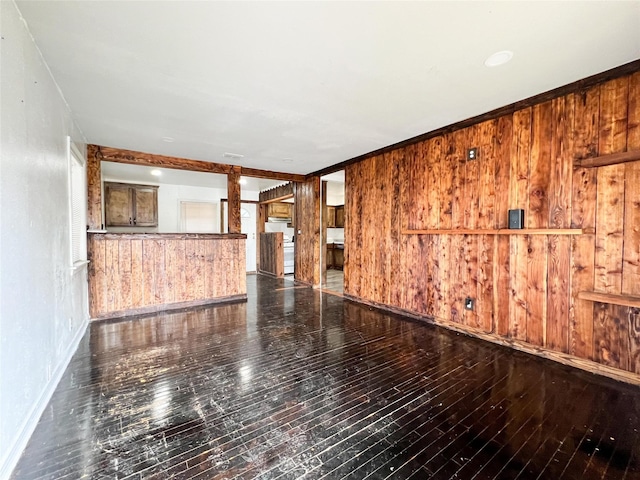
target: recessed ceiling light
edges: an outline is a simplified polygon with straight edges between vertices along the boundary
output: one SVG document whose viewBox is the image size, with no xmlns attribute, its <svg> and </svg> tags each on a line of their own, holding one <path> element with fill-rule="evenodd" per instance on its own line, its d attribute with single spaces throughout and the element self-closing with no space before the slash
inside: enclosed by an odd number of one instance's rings
<svg viewBox="0 0 640 480">
<path fill-rule="evenodd" d="M 161 171 L 157 169 L 154 169 L 150 171 L 150 174 L 154 176 L 158 177 L 162 175 L 162 173 Z"/>
<path fill-rule="evenodd" d="M 165 136 L 167 137 L 162 137 L 162 139 L 164 142 L 171 143 L 175 141 L 175 139 L 171 137 Z"/>
<path fill-rule="evenodd" d="M 493 54 L 486 59 L 484 63 L 486 67 L 493 67 L 502 65 L 510 61 L 513 56 L 513 52 L 508 50 L 503 50 L 505 51 L 500 51 Z"/>
<path fill-rule="evenodd" d="M 245 185 L 247 184 L 247 180 L 244 178 L 240 178 L 239 183 L 241 185 Z"/>
<path fill-rule="evenodd" d="M 227 158 L 236 159 L 240 159 L 244 157 L 244 155 L 235 153 L 227 152 L 226 151 L 223 155 L 223 157 Z"/>
</svg>

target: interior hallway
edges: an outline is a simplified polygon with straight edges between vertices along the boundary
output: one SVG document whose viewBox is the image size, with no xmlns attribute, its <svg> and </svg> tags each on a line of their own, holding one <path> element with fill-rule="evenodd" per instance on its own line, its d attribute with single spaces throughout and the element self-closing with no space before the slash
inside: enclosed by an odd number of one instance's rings
<svg viewBox="0 0 640 480">
<path fill-rule="evenodd" d="M 59 385 L 15 471 L 13 479 L 144 478 L 414 478 L 629 479 L 640 479 L 640 400 L 634 388 L 425 324 L 410 321 L 282 280 L 250 274 L 247 302 L 117 321 L 93 322 Z"/>
</svg>

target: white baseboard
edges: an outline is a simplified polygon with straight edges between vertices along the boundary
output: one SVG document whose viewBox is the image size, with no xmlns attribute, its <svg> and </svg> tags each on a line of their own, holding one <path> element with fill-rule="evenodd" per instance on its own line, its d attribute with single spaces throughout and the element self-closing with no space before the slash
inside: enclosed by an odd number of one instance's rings
<svg viewBox="0 0 640 480">
<path fill-rule="evenodd" d="M 35 403 L 21 426 L 19 433 L 11 445 L 7 453 L 0 461 L 0 479 L 5 480 L 9 478 L 37 425 L 39 420 L 42 415 L 72 358 L 78 348 L 79 344 L 85 333 L 90 321 L 86 319 L 82 326 L 77 331 L 67 351 L 66 355 L 58 365 L 51 378 Z"/>
</svg>

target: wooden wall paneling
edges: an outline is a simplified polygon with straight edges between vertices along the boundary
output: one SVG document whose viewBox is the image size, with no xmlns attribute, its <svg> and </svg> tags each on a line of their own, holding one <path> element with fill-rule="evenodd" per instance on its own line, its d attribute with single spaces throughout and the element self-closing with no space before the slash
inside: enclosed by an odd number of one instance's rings
<svg viewBox="0 0 640 480">
<path fill-rule="evenodd" d="M 549 228 L 569 228 L 571 223 L 571 201 L 573 164 L 574 94 L 552 100 L 551 174 L 549 184 Z M 548 280 L 547 299 L 547 312 L 546 347 L 566 353 L 569 349 L 569 315 L 571 239 L 567 236 L 554 235 L 548 237 L 548 252 L 547 275 Z"/>
<path fill-rule="evenodd" d="M 95 318 L 106 303 L 107 286 L 106 281 L 106 243 L 91 236 L 89 236 L 87 247 L 88 247 L 89 270 L 90 276 L 93 280 L 89 282 L 89 294 L 90 314 L 91 318 Z"/>
<path fill-rule="evenodd" d="M 105 240 L 105 264 L 107 277 L 106 304 L 106 309 L 109 311 L 114 311 L 119 310 L 120 304 L 119 300 L 120 296 L 119 279 L 119 259 L 118 255 L 119 251 L 117 241 L 109 240 Z"/>
<path fill-rule="evenodd" d="M 595 350 L 594 355 L 599 362 L 613 367 L 629 371 L 630 365 L 629 313 L 631 309 L 628 307 L 600 303 L 596 303 L 595 307 L 596 319 L 594 329 Z"/>
<path fill-rule="evenodd" d="M 625 165 L 625 210 L 622 293 L 640 296 L 640 230 L 637 226 L 640 226 L 640 161 Z M 627 151 L 640 151 L 640 71 L 629 77 L 627 137 Z M 629 370 L 640 375 L 640 308 L 629 308 L 629 321 L 630 355 Z"/>
<path fill-rule="evenodd" d="M 240 186 L 241 167 L 237 166 L 233 166 L 227 175 L 227 187 L 228 209 L 228 233 L 241 233 L 241 184 Z"/>
<path fill-rule="evenodd" d="M 496 148 L 497 120 L 489 120 L 479 125 L 478 145 L 480 153 L 478 161 L 479 174 L 477 228 L 484 229 L 495 228 L 496 169 L 496 161 L 495 154 Z M 494 258 L 495 248 L 498 239 L 497 235 L 481 235 L 476 237 L 478 246 L 477 293 L 477 327 L 486 332 L 492 332 L 494 328 L 494 262 L 499 260 Z"/>
<path fill-rule="evenodd" d="M 164 278 L 163 276 L 164 292 L 163 297 L 164 303 L 172 303 L 178 301 L 176 297 L 177 283 L 176 279 L 179 273 L 179 259 L 177 258 L 176 245 L 176 241 L 172 239 L 167 239 L 163 241 L 162 239 L 164 256 Z"/>
<path fill-rule="evenodd" d="M 317 286 L 320 282 L 320 181 L 320 177 L 313 177 L 307 181 L 298 183 L 296 187 L 295 204 L 296 231 L 295 240 L 295 279 L 306 284 Z"/>
<path fill-rule="evenodd" d="M 577 299 L 577 294 L 581 291 L 590 291 L 594 289 L 595 235 L 572 236 L 571 268 L 571 279 L 570 338 L 569 353 L 582 358 L 593 359 L 593 351 L 594 307 L 593 303 Z M 600 87 L 597 86 L 574 96 L 574 134 L 573 147 L 575 160 L 596 156 L 598 149 L 600 100 Z M 575 228 L 596 228 L 596 203 L 597 169 L 575 167 L 573 172 L 572 189 L 572 219 L 571 226 Z"/>
<path fill-rule="evenodd" d="M 120 279 L 120 290 L 118 302 L 118 309 L 123 309 L 124 307 L 133 303 L 132 292 L 131 274 L 132 266 L 131 241 L 129 239 L 117 242 L 118 250 L 118 267 Z"/>
<path fill-rule="evenodd" d="M 640 181 L 640 162 L 628 163 L 624 166 L 625 176 L 623 236 L 622 271 L 622 294 L 636 295 L 640 296 Z"/>
<path fill-rule="evenodd" d="M 526 219 L 529 205 L 528 188 L 530 149 L 531 151 L 531 134 L 532 108 L 527 108 L 513 114 L 513 140 L 511 148 L 509 202 L 508 209 L 524 209 Z M 525 341 L 527 337 L 527 325 L 528 307 L 526 293 L 526 287 L 528 279 L 527 266 L 527 254 L 528 246 L 527 237 L 518 235 L 510 236 L 510 295 L 509 309 L 510 313 L 508 333 L 510 337 Z"/>
<path fill-rule="evenodd" d="M 453 173 L 451 166 L 448 141 L 448 137 L 437 137 L 440 141 L 440 153 L 437 161 L 440 163 L 439 214 L 439 228 L 444 229 L 451 228 L 452 224 Z M 440 269 L 440 278 L 443 279 L 438 286 L 439 293 L 438 304 L 438 309 L 433 315 L 447 321 L 451 319 L 450 290 L 450 279 L 452 278 L 451 251 L 451 235 L 446 236 L 440 236 L 437 256 Z"/>
<path fill-rule="evenodd" d="M 403 172 L 403 183 L 407 191 L 403 203 L 403 212 L 406 219 L 406 226 L 410 229 L 418 229 L 426 227 L 427 210 L 429 203 L 427 200 L 428 196 L 429 172 L 429 163 L 424 160 L 422 153 L 423 149 L 421 144 L 416 144 L 406 148 Z"/>
<path fill-rule="evenodd" d="M 463 215 L 463 227 L 476 230 L 478 217 L 479 160 L 467 161 L 467 148 L 478 147 L 479 137 L 479 124 L 463 130 L 462 143 L 461 162 L 461 175 L 460 179 L 462 191 L 461 200 Z M 478 237 L 474 235 L 463 235 L 462 240 L 462 247 L 463 263 L 461 270 L 462 289 L 460 302 L 462 306 L 462 321 L 465 325 L 478 328 L 477 299 L 478 284 L 477 280 L 478 268 Z M 474 310 L 465 310 L 464 305 L 464 300 L 467 296 L 475 299 L 476 303 Z"/>
<path fill-rule="evenodd" d="M 530 163 L 529 192 L 529 209 L 525 213 L 527 228 L 548 228 L 549 210 L 549 181 L 551 170 L 551 143 L 552 109 L 551 101 L 542 104 L 534 106 L 532 112 L 532 137 Z M 537 236 L 529 235 L 527 239 L 528 254 L 527 259 L 527 289 L 526 293 L 528 309 L 527 324 L 527 342 L 540 346 L 545 345 L 547 312 L 547 265 L 548 239 L 544 236 Z"/>
<path fill-rule="evenodd" d="M 398 299 L 402 287 L 400 283 L 402 276 L 402 272 L 398 271 L 398 265 L 400 261 L 401 223 L 400 180 L 399 174 L 400 166 L 404 159 L 404 154 L 400 151 L 393 151 L 390 157 L 393 167 L 390 173 L 390 184 L 386 191 L 386 199 L 391 205 L 389 221 L 389 234 L 387 248 L 387 255 L 385 264 L 388 277 L 388 287 L 385 295 L 386 303 L 390 305 L 399 306 Z"/>
<path fill-rule="evenodd" d="M 598 167 L 597 178 L 596 220 L 595 280 L 594 285 L 596 291 L 617 294 L 622 293 L 622 276 L 623 264 L 622 260 L 624 224 L 625 164 Z M 596 318 L 594 326 L 594 356 L 599 362 L 622 369 L 629 369 L 629 341 L 628 308 L 614 305 L 596 304 Z M 604 83 L 600 89 L 600 114 L 598 151 L 599 155 L 622 152 L 626 150 L 627 142 L 627 126 L 629 79 L 625 77 Z"/>
<path fill-rule="evenodd" d="M 412 289 L 412 310 L 424 314 L 429 314 L 431 308 L 432 294 L 434 288 L 432 280 L 433 262 L 429 249 L 433 237 L 420 235 L 416 242 L 411 242 L 412 249 L 410 261 L 413 265 L 414 285 Z M 433 173 L 430 163 L 429 148 L 426 142 L 422 142 L 415 145 L 414 154 L 414 164 L 412 168 L 416 170 L 416 178 L 420 183 L 420 188 L 415 190 L 413 197 L 409 199 L 409 203 L 417 206 L 416 223 L 427 225 L 430 221 L 430 207 L 429 190 L 433 181 Z"/>
<path fill-rule="evenodd" d="M 155 288 L 156 284 L 154 276 L 155 268 L 155 254 L 154 243 L 144 240 L 142 248 L 142 269 L 144 273 L 143 286 L 143 305 L 150 305 L 155 303 Z"/>
<path fill-rule="evenodd" d="M 441 203 L 440 196 L 441 188 L 442 166 L 442 141 L 441 137 L 435 137 L 424 143 L 427 145 L 426 153 L 429 173 L 429 187 L 427 200 L 428 204 L 428 212 L 427 223 L 430 228 L 440 228 Z M 429 308 L 427 314 L 433 316 L 438 316 L 442 299 L 441 285 L 446 279 L 443 274 L 439 256 L 443 237 L 438 235 L 433 235 L 426 238 L 428 242 L 428 247 L 427 254 L 430 258 L 429 265 L 430 270 L 429 274 L 431 287 L 428 293 L 429 297 Z"/>
<path fill-rule="evenodd" d="M 451 222 L 451 228 L 465 228 L 464 209 L 465 150 L 466 140 L 464 131 L 457 131 L 446 136 L 446 166 L 452 170 Z M 450 308 L 448 319 L 457 323 L 464 323 L 464 301 L 466 285 L 464 281 L 466 268 L 464 258 L 464 237 L 460 235 L 450 235 L 450 248 L 451 282 L 448 301 Z"/>
<path fill-rule="evenodd" d="M 494 147 L 495 187 L 494 228 L 508 228 L 508 216 L 506 210 L 511 207 L 507 204 L 505 205 L 504 198 L 509 195 L 510 183 L 510 165 L 513 128 L 513 116 L 505 116 L 497 120 Z M 496 235 L 494 239 L 494 243 L 493 301 L 494 331 L 501 336 L 508 336 L 509 332 L 510 304 L 510 242 L 509 236 Z"/>
<path fill-rule="evenodd" d="M 98 230 L 104 228 L 103 212 L 102 207 L 102 190 L 101 167 L 101 162 L 97 155 L 98 150 L 95 145 L 87 145 L 87 162 L 86 166 L 87 182 L 87 224 L 89 229 Z"/>
<path fill-rule="evenodd" d="M 427 168 L 421 168 L 417 156 L 418 144 L 409 146 L 405 151 L 403 158 L 399 165 L 400 211 L 400 220 L 402 228 L 422 224 L 424 217 L 422 213 L 425 203 L 418 200 L 425 194 L 427 181 L 424 177 Z M 400 249 L 398 269 L 403 276 L 401 286 L 397 289 L 396 296 L 398 304 L 411 311 L 417 312 L 420 298 L 424 295 L 421 273 L 421 263 L 415 260 L 420 257 L 419 245 L 421 241 L 418 235 L 402 235 L 400 239 Z"/>
<path fill-rule="evenodd" d="M 137 308 L 144 306 L 143 261 L 143 241 L 134 239 L 130 241 L 131 247 L 131 274 L 132 296 L 131 303 L 132 307 Z"/>
<path fill-rule="evenodd" d="M 362 163 L 358 163 L 350 166 L 345 169 L 345 205 L 346 215 L 349 220 L 345 226 L 345 245 L 344 258 L 345 262 L 344 271 L 344 292 L 355 297 L 361 297 L 361 262 L 362 250 L 361 245 L 363 232 L 361 215 L 362 209 L 362 199 L 364 192 L 361 182 L 361 173 Z"/>
</svg>

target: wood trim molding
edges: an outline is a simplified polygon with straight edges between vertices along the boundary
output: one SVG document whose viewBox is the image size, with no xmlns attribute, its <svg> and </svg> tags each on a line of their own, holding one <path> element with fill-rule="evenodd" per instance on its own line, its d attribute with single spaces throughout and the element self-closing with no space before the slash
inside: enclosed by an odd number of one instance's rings
<svg viewBox="0 0 640 480">
<path fill-rule="evenodd" d="M 631 307 L 636 308 L 640 308 L 640 297 L 628 295 L 619 295 L 606 293 L 587 291 L 578 292 L 578 298 L 584 300 L 596 302 Z"/>
<path fill-rule="evenodd" d="M 633 150 L 631 151 L 616 153 L 595 157 L 582 159 L 575 162 L 575 165 L 579 167 L 589 168 L 613 165 L 618 164 L 631 162 L 640 160 L 640 150 Z"/>
<path fill-rule="evenodd" d="M 604 376 L 628 384 L 640 386 L 640 375 L 564 353 L 549 350 L 542 347 L 537 347 L 523 341 L 510 338 L 498 337 L 494 334 L 486 333 L 464 325 L 429 316 L 420 315 L 410 311 L 365 300 L 348 294 L 344 294 L 345 299 L 420 321 L 432 324 L 457 332 L 526 353 L 550 360 L 591 373 Z"/>
<path fill-rule="evenodd" d="M 402 235 L 439 235 L 448 234 L 471 235 L 581 235 L 585 233 L 594 233 L 581 229 L 426 229 L 422 230 L 402 230 Z"/>
<path fill-rule="evenodd" d="M 229 174 L 233 168 L 240 168 L 240 175 L 245 176 L 287 181 L 305 181 L 305 176 L 303 175 L 248 168 L 226 164 L 153 154 L 110 147 L 93 145 L 88 145 L 89 151 L 95 151 L 96 158 L 100 160 L 121 163 L 174 169 L 208 173 Z"/>
<path fill-rule="evenodd" d="M 640 71 L 640 59 L 557 88 L 513 103 L 470 118 L 399 142 L 352 158 L 309 174 L 305 177 L 309 179 L 315 176 L 323 176 L 343 169 L 347 166 L 375 156 L 380 155 L 439 136 L 459 130 L 489 120 L 494 120 L 522 109 L 546 102 L 572 93 L 580 93 L 593 86 L 604 82 Z"/>
</svg>

